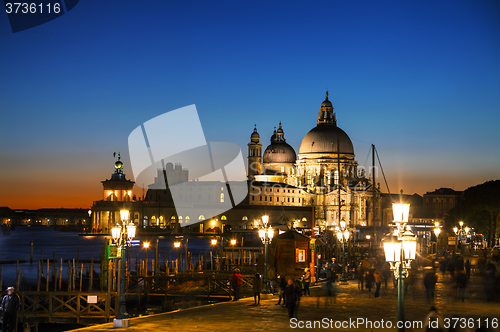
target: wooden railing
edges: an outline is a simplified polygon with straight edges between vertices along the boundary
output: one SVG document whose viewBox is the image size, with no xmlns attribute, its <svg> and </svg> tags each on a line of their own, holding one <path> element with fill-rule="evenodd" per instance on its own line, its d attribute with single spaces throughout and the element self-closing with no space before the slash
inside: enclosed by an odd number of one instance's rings
<svg viewBox="0 0 500 332">
<path fill-rule="evenodd" d="M 116 293 L 92 292 L 69 292 L 26 291 L 18 292 L 21 302 L 19 313 L 19 319 L 24 322 L 29 321 L 46 322 L 51 323 L 58 320 L 71 320 L 78 323 L 85 319 L 90 319 L 94 321 L 99 320 L 106 322 L 115 316 L 115 308 L 111 305 L 115 302 Z M 97 297 L 96 303 L 89 303 L 89 297 Z"/>
</svg>

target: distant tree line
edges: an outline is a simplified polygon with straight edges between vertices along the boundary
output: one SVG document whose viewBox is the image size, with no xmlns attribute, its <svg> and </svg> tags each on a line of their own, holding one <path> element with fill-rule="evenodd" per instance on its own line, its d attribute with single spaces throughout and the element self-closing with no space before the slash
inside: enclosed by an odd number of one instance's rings
<svg viewBox="0 0 500 332">
<path fill-rule="evenodd" d="M 474 228 L 477 233 L 481 233 L 487 237 L 489 247 L 496 241 L 498 232 L 498 222 L 500 218 L 500 180 L 493 180 L 466 189 L 463 194 L 464 198 L 463 202 L 451 210 L 446 218 L 446 224 L 450 229 L 457 225 L 459 220 L 463 220 L 465 225 Z"/>
</svg>

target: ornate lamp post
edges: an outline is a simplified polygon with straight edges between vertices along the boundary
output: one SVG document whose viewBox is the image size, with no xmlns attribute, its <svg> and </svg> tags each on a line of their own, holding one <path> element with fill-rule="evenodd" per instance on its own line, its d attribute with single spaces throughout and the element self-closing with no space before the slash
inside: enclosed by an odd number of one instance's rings
<svg viewBox="0 0 500 332">
<path fill-rule="evenodd" d="M 345 243 L 349 240 L 350 234 L 346 227 L 346 222 L 341 220 L 340 224 L 340 228 L 337 227 L 336 230 L 337 239 L 342 243 L 342 272 L 340 280 L 340 282 L 345 283 L 347 283 L 347 278 L 345 272 L 346 267 L 345 254 Z"/>
<path fill-rule="evenodd" d="M 211 239 L 211 245 L 213 246 L 214 250 L 214 256 L 215 256 L 214 258 L 216 262 L 216 266 L 218 266 L 217 261 L 217 244 L 218 242 L 216 238 L 212 238 L 214 239 Z M 212 261 L 212 271 L 213 269 L 213 259 Z"/>
<path fill-rule="evenodd" d="M 441 230 L 439 224 L 439 222 L 435 222 L 434 235 L 435 233 L 436 239 L 436 255 L 435 259 L 438 260 L 439 242 L 439 237 Z"/>
<path fill-rule="evenodd" d="M 397 328 L 399 332 L 404 332 L 404 278 L 408 269 L 410 268 L 411 261 L 415 259 L 416 249 L 416 239 L 413 233 L 406 228 L 409 212 L 409 204 L 393 204 L 394 221 L 396 226 L 392 235 L 389 240 L 384 240 L 384 250 L 387 262 L 389 262 L 397 280 L 398 278 L 398 321 L 401 322 L 402 326 Z"/>
<path fill-rule="evenodd" d="M 131 240 L 136 236 L 136 228 L 135 224 L 129 221 L 129 210 L 120 210 L 121 224 L 117 224 L 112 227 L 112 233 L 113 243 L 119 247 L 121 251 L 121 265 L 120 278 L 121 278 L 119 299 L 120 297 L 119 307 L 119 311 L 114 321 L 114 327 L 128 327 L 129 323 L 128 315 L 126 311 L 125 292 L 125 266 L 126 248 L 131 245 Z"/>
<path fill-rule="evenodd" d="M 232 248 L 231 260 L 231 264 L 235 263 L 234 262 L 234 248 L 237 242 L 237 240 L 233 238 L 233 239 L 230 240 L 230 244 Z"/>
<path fill-rule="evenodd" d="M 264 245 L 264 254 L 265 258 L 264 265 L 264 274 L 263 283 L 264 285 L 263 294 L 269 294 L 268 275 L 267 269 L 268 263 L 268 244 L 271 243 L 272 239 L 274 235 L 274 232 L 271 226 L 268 226 L 269 216 L 266 215 L 262 216 L 263 228 L 259 229 L 259 236 Z"/>
<path fill-rule="evenodd" d="M 463 236 L 468 234 L 470 230 L 470 228 L 468 227 L 463 228 L 464 223 L 463 221 L 459 221 L 459 229 L 458 227 L 454 227 L 453 230 L 457 237 L 457 239 L 455 247 L 455 253 L 457 250 L 458 243 L 460 240 L 460 252 L 462 255 L 463 251 L 462 238 Z"/>
</svg>

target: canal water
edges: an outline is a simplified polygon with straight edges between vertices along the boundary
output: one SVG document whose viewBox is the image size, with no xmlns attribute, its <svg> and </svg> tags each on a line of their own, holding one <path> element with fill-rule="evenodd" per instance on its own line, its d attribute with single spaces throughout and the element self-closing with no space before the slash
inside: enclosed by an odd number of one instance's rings
<svg viewBox="0 0 500 332">
<path fill-rule="evenodd" d="M 32 227 L 18 226 L 12 231 L 8 235 L 0 234 L 0 264 L 3 269 L 3 287 L 15 285 L 16 277 L 16 261 L 20 261 L 19 265 L 25 282 L 32 285 L 36 285 L 38 262 L 42 257 L 42 251 L 45 264 L 47 259 L 51 260 L 50 266 L 51 270 L 54 254 L 57 261 L 57 269 L 61 257 L 64 261 L 75 259 L 85 262 L 85 269 L 92 258 L 95 262 L 99 262 L 104 243 L 110 237 L 98 236 L 81 236 L 75 232 L 62 232 L 51 227 L 41 226 Z M 158 254 L 162 263 L 164 257 L 168 260 L 169 253 L 173 261 L 177 258 L 177 250 L 173 248 L 174 236 L 158 236 Z M 210 243 L 210 237 L 188 237 L 188 250 L 196 256 L 199 252 L 206 253 L 213 249 Z M 139 244 L 129 249 L 132 269 L 134 269 L 136 254 L 138 254 L 140 259 L 144 259 L 147 251 Z M 151 241 L 151 245 L 147 252 L 149 263 L 154 257 L 154 238 L 141 236 L 137 240 L 144 241 Z M 31 240 L 33 243 L 33 264 L 30 263 Z M 63 276 L 66 276 L 67 263 L 63 262 Z M 93 268 L 99 273 L 99 263 L 95 263 Z M 184 253 L 183 247 L 180 252 Z"/>
</svg>

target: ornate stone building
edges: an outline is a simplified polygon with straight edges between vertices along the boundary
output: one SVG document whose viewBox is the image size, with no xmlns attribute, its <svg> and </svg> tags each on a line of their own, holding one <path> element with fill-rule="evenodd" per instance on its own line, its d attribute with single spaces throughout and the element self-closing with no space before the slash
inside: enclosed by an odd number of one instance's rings
<svg viewBox="0 0 500 332">
<path fill-rule="evenodd" d="M 324 229 L 338 225 L 340 220 L 345 220 L 350 227 L 361 226 L 366 226 L 368 220 L 372 220 L 370 216 L 371 183 L 365 176 L 364 169 L 358 169 L 358 164 L 355 158 L 354 147 L 348 135 L 338 126 L 332 103 L 328 99 L 328 91 L 325 98 L 321 105 L 316 127 L 310 130 L 303 139 L 299 149 L 298 158 L 293 148 L 285 141 L 282 123 L 274 132 L 271 138 L 271 144 L 265 149 L 262 159 L 260 137 L 255 128 L 251 136 L 251 143 L 249 143 L 248 172 L 250 187 L 250 204 L 257 205 L 310 206 L 314 208 L 314 226 Z M 377 197 L 380 191 L 376 189 Z"/>
</svg>

